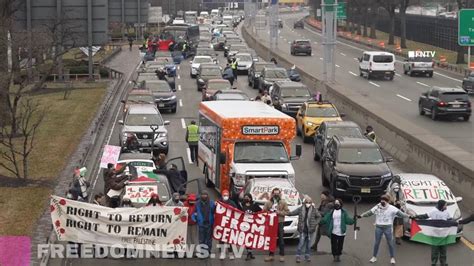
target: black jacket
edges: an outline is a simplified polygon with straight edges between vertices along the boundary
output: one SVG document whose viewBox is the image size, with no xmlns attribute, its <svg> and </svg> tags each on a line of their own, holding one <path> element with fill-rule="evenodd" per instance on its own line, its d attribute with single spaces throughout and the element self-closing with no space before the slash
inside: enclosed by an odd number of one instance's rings
<svg viewBox="0 0 474 266">
<path fill-rule="evenodd" d="M 242 202 L 239 207 L 241 208 L 238 208 L 244 212 L 249 213 L 256 213 L 262 211 L 262 209 L 257 203 L 253 202 L 248 206 L 243 202 Z"/>
<path fill-rule="evenodd" d="M 153 171 L 153 172 L 157 174 L 162 174 L 166 176 L 170 184 L 172 192 L 173 193 L 177 192 L 181 194 L 179 190 L 180 190 L 181 185 L 186 182 L 185 178 L 183 178 L 178 170 L 157 169 Z"/>
</svg>

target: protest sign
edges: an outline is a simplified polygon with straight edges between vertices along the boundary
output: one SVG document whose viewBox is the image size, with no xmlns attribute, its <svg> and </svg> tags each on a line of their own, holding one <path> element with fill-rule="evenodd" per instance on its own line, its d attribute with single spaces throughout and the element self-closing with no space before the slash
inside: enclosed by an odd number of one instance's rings
<svg viewBox="0 0 474 266">
<path fill-rule="evenodd" d="M 137 249 L 159 251 L 182 251 L 186 243 L 187 229 L 187 207 L 168 207 L 118 208 L 115 209 L 87 203 L 70 200 L 56 196 L 51 196 L 51 203 L 50 208 L 52 221 L 58 240 L 80 243 L 95 244 L 107 246 L 120 245 L 132 245 Z"/>
<path fill-rule="evenodd" d="M 282 194 L 282 198 L 286 201 L 288 205 L 293 206 L 298 205 L 300 196 L 299 193 L 295 187 L 291 185 L 291 183 L 284 181 L 278 180 L 270 181 L 266 180 L 264 181 L 255 182 L 252 187 L 250 192 L 255 200 L 260 201 L 268 201 L 271 197 L 271 193 L 274 188 L 279 188 Z"/>
<path fill-rule="evenodd" d="M 156 185 L 130 185 L 126 187 L 125 196 L 123 197 L 126 197 L 130 199 L 132 203 L 147 203 L 150 199 L 150 198 L 153 193 L 158 194 L 158 186 Z"/>
<path fill-rule="evenodd" d="M 448 202 L 453 202 L 456 200 L 454 195 L 442 180 L 406 180 L 402 182 L 402 189 L 406 200 L 421 201 L 433 201 L 444 200 Z"/>
<path fill-rule="evenodd" d="M 233 245 L 242 246 L 256 250 L 265 250 L 274 251 L 276 247 L 276 243 L 278 228 L 278 219 L 276 213 L 262 212 L 254 214 L 245 213 L 231 206 L 217 201 L 216 206 L 214 221 L 213 238 L 220 241 Z"/>
<path fill-rule="evenodd" d="M 101 160 L 100 167 L 103 168 L 107 168 L 107 164 L 110 163 L 116 164 L 119 158 L 121 150 L 121 146 L 105 145 L 103 153 Z"/>
</svg>

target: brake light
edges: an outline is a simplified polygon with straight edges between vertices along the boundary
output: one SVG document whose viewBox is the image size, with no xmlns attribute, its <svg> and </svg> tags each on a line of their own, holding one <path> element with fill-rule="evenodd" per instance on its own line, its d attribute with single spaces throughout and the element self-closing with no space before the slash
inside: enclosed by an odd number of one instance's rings
<svg viewBox="0 0 474 266">
<path fill-rule="evenodd" d="M 447 103 L 441 101 L 441 103 L 440 101 L 437 105 L 441 107 L 443 107 L 447 105 Z"/>
</svg>

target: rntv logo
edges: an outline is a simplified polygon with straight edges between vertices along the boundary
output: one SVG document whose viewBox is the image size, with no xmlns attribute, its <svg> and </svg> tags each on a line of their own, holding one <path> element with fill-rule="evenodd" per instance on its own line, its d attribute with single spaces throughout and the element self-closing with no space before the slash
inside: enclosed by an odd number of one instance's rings
<svg viewBox="0 0 474 266">
<path fill-rule="evenodd" d="M 409 58 L 422 57 L 434 58 L 436 51 L 410 51 L 409 50 L 408 55 Z"/>
</svg>

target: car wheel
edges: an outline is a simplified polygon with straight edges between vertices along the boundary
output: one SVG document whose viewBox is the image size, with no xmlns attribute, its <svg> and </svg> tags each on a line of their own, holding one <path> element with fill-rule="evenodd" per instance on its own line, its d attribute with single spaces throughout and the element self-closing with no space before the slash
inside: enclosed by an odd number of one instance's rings
<svg viewBox="0 0 474 266">
<path fill-rule="evenodd" d="M 301 133 L 303 140 L 304 143 L 309 143 L 311 138 L 306 136 L 305 131 L 305 130 L 304 126 L 302 126 Z"/>
<path fill-rule="evenodd" d="M 320 161 L 320 157 L 316 151 L 316 144 L 314 144 L 313 149 L 313 160 L 316 161 Z"/>
<path fill-rule="evenodd" d="M 428 75 L 429 77 L 433 77 L 433 72 L 430 72 Z"/>
<path fill-rule="evenodd" d="M 327 187 L 329 186 L 329 182 L 328 181 L 325 177 L 325 173 L 324 168 L 322 168 L 321 177 L 321 179 L 323 187 Z"/>
<path fill-rule="evenodd" d="M 336 188 L 336 184 L 335 180 L 333 181 L 331 181 L 330 184 L 330 188 L 331 194 L 332 194 L 334 198 L 336 198 L 340 197 L 340 196 Z"/>
<path fill-rule="evenodd" d="M 205 183 L 206 187 L 211 188 L 213 187 L 213 183 L 212 182 L 209 178 L 209 172 L 207 166 L 206 166 L 204 170 Z"/>
<path fill-rule="evenodd" d="M 171 108 L 171 113 L 176 113 L 177 109 L 176 105 L 172 110 Z"/>
<path fill-rule="evenodd" d="M 415 74 L 411 71 L 410 70 L 409 74 L 412 78 L 414 75 Z"/>
<path fill-rule="evenodd" d="M 470 117 L 470 115 L 464 115 L 463 117 L 464 121 L 469 121 Z"/>
<path fill-rule="evenodd" d="M 433 120 L 437 120 L 438 117 L 436 113 L 436 109 L 434 108 L 432 108 L 431 111 L 431 119 Z"/>
<path fill-rule="evenodd" d="M 421 115 L 425 115 L 425 112 L 421 103 L 419 103 L 419 114 Z"/>
</svg>

